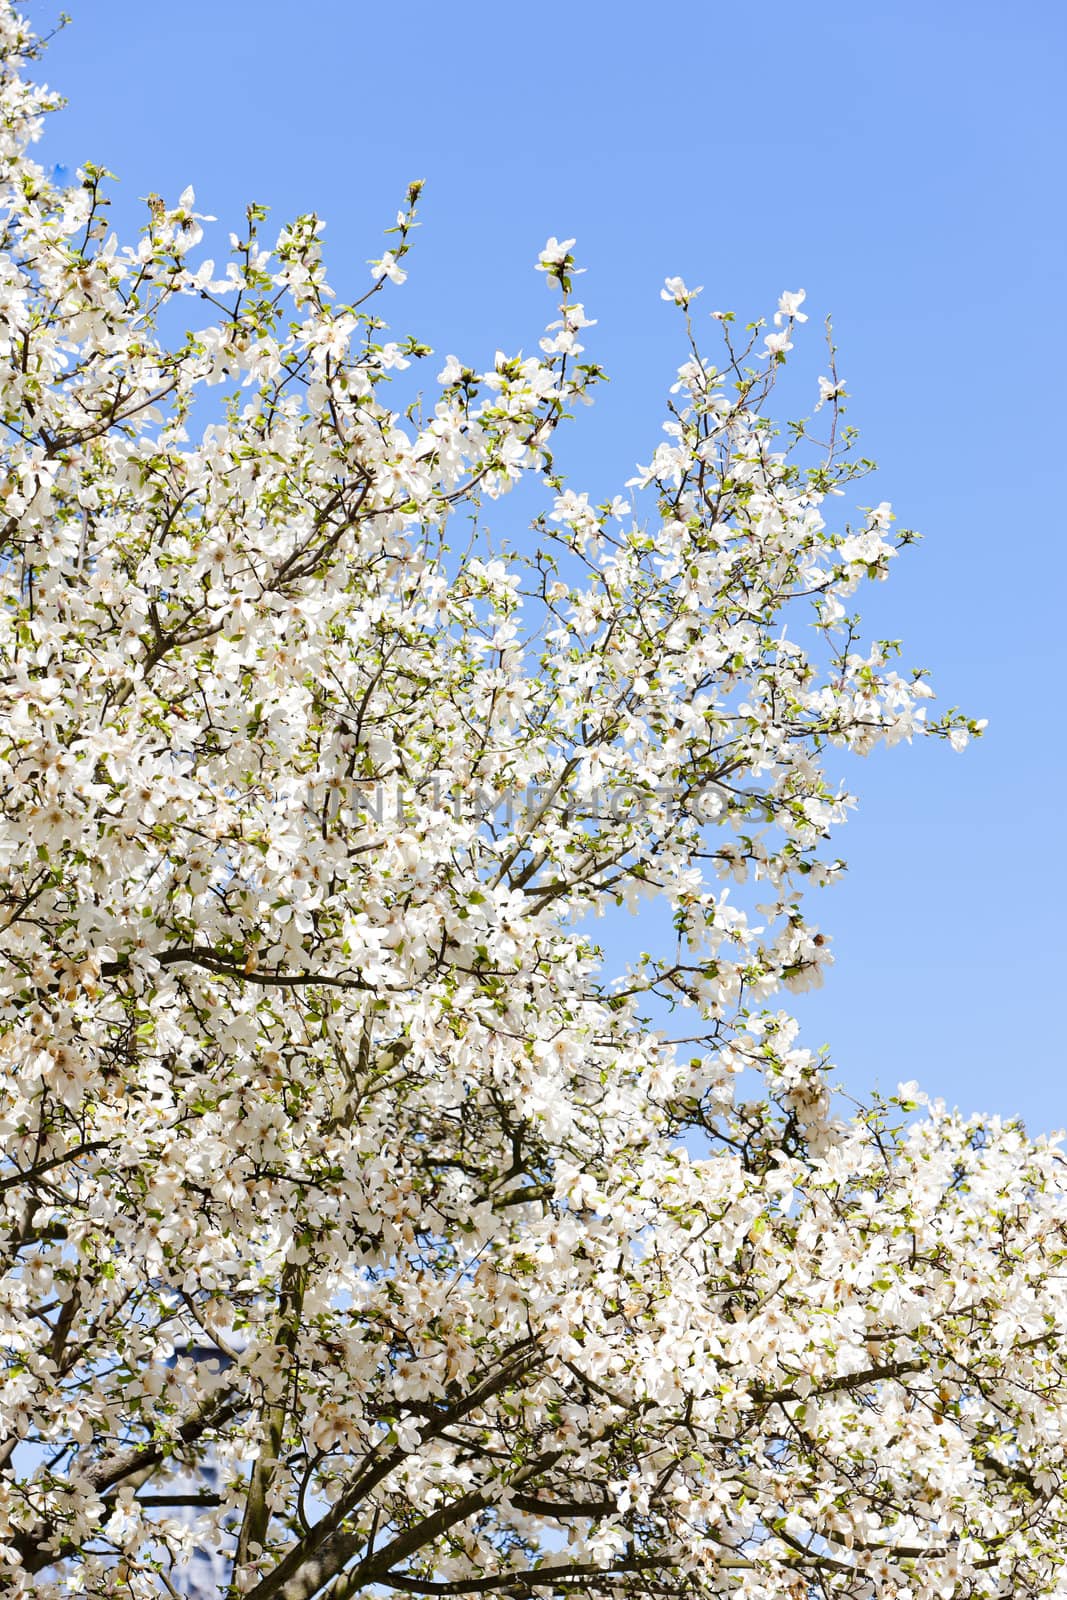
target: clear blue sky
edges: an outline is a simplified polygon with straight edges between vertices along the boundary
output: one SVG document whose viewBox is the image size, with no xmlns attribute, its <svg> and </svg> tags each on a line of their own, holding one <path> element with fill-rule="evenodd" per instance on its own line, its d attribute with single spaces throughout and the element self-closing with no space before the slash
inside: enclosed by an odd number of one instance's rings
<svg viewBox="0 0 1067 1600">
<path fill-rule="evenodd" d="M 675 5 L 615 0 L 550 7 L 469 0 L 362 5 L 358 0 L 186 0 L 170 7 L 133 0 L 66 0 L 75 22 L 52 47 L 43 74 L 72 100 L 48 134 L 46 158 L 73 166 L 89 158 L 117 171 L 128 234 L 143 218 L 135 197 L 196 186 L 199 207 L 236 228 L 248 199 L 269 203 L 277 220 L 313 208 L 326 218 L 331 281 L 341 294 L 360 283 L 411 177 L 428 180 L 410 283 L 391 301 L 396 326 L 477 363 L 499 346 L 532 348 L 550 302 L 530 264 L 547 235 L 578 236 L 587 311 L 600 319 L 587 344 L 614 380 L 572 428 L 563 463 L 575 487 L 608 498 L 652 448 L 679 346 L 679 324 L 657 294 L 667 273 L 706 285 L 703 306 L 766 315 L 782 288 L 807 288 L 812 375 L 818 368 L 818 318 L 832 311 L 855 424 L 883 470 L 864 500 L 887 499 L 926 539 L 866 603 L 873 634 L 905 637 L 905 663 L 928 665 L 943 699 L 991 720 L 985 742 L 960 758 L 939 747 L 899 749 L 852 768 L 862 810 L 840 839 L 852 872 L 819 906 L 839 959 L 822 994 L 797 1003 L 813 1044 L 827 1041 L 851 1090 L 913 1078 L 963 1108 L 1024 1114 L 1033 1130 L 1067 1123 L 1063 1009 L 1065 983 L 1064 759 L 1064 327 L 1065 10 L 1058 0 L 957 0 Z M 42 29 L 55 11 L 36 0 L 30 13 Z"/>
</svg>

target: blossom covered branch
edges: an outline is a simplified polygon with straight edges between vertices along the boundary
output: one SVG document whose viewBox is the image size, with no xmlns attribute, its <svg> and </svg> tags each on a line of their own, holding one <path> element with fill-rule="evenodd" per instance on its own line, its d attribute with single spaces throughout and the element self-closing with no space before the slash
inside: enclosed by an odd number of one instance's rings
<svg viewBox="0 0 1067 1600">
<path fill-rule="evenodd" d="M 5 1593 L 48 1599 L 180 1593 L 197 1551 L 215 1558 L 221 1593 L 258 1600 L 398 1594 L 988 1597 L 1049 1594 L 1062 1585 L 1066 1203 L 1061 1151 L 1010 1126 L 898 1101 L 837 1118 L 827 1072 L 774 997 L 819 982 L 830 956 L 809 902 L 842 868 L 832 844 L 852 801 L 827 775 L 827 756 L 930 735 L 961 747 L 981 724 L 930 713 L 926 675 L 898 670 L 892 642 L 863 644 L 849 598 L 911 542 L 884 502 L 847 518 L 841 506 L 862 473 L 834 359 L 817 386 L 822 422 L 772 426 L 774 382 L 806 317 L 802 291 L 783 293 L 769 332 L 714 312 L 715 362 L 697 337 L 697 292 L 671 277 L 663 292 L 686 332 L 663 437 L 622 495 L 596 506 L 560 478 L 553 434 L 595 387 L 571 241 L 550 240 L 536 261 L 559 304 L 534 356 L 500 354 L 484 372 L 389 333 L 378 311 L 406 275 L 420 185 L 415 185 L 364 291 L 343 303 L 327 284 L 317 218 L 300 216 L 268 244 L 254 205 L 224 267 L 198 257 L 206 217 L 153 196 L 141 238 L 124 246 L 107 226 L 108 174 L 89 165 L 64 187 L 29 155 L 53 96 L 27 77 L 37 46 L 7 0 L 0 0 L 4 69 L 0 126 L 0 1288 L 0 1559 Z M 649 901 L 668 908 L 671 939 L 613 966 L 591 936 L 592 919 Z M 545 494 L 528 538 L 495 543 L 480 518 L 521 481 Z M 735 1087 L 745 1068 L 762 1074 L 752 1099 Z M 169 340 L 176 304 L 194 329 Z"/>
</svg>

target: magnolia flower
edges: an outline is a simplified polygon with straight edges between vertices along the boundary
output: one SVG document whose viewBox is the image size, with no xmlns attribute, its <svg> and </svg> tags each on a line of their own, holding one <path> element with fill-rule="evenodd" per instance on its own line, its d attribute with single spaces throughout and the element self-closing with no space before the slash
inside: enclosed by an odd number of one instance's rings
<svg viewBox="0 0 1067 1600">
<path fill-rule="evenodd" d="M 828 401 L 844 397 L 846 393 L 845 385 L 843 380 L 836 380 L 820 374 L 817 379 L 819 391 L 819 399 L 814 409 L 818 412 Z"/>
<path fill-rule="evenodd" d="M 556 273 L 566 264 L 571 250 L 577 240 L 572 238 L 561 241 L 552 235 L 541 249 L 536 264 L 536 270 Z"/>
<path fill-rule="evenodd" d="M 783 320 L 794 321 L 801 324 L 808 320 L 807 314 L 801 312 L 799 308 L 806 298 L 806 291 L 802 289 L 794 292 L 784 291 L 780 296 L 777 309 L 774 315 L 774 322 L 776 327 L 781 327 Z"/>
<path fill-rule="evenodd" d="M 387 250 L 382 257 L 369 262 L 373 277 L 378 278 L 386 278 L 395 284 L 401 284 L 406 281 L 407 274 L 405 270 L 401 268 L 393 252 Z"/>
<path fill-rule="evenodd" d="M 693 299 L 702 292 L 702 285 L 689 290 L 681 277 L 668 277 L 665 281 L 665 286 L 660 291 L 661 299 L 685 307 Z"/>
</svg>

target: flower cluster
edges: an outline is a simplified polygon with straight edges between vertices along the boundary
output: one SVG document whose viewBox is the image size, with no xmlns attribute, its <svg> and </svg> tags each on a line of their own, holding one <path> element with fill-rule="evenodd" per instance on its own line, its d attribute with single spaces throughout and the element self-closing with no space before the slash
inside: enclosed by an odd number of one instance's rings
<svg viewBox="0 0 1067 1600">
<path fill-rule="evenodd" d="M 818 385 L 828 436 L 776 436 L 767 407 L 805 296 L 783 293 L 770 335 L 711 313 L 724 352 L 713 365 L 693 334 L 695 289 L 666 280 L 690 334 L 661 439 L 621 496 L 597 506 L 557 475 L 552 435 L 601 376 L 585 355 L 572 240 L 549 240 L 536 263 L 562 301 L 533 357 L 502 353 L 482 372 L 449 355 L 417 405 L 398 397 L 431 352 L 415 338 L 389 339 L 378 307 L 406 276 L 417 184 L 358 298 L 343 304 L 327 283 L 318 218 L 300 216 L 267 244 L 254 206 L 224 268 L 194 257 L 210 218 L 152 196 L 141 238 L 124 246 L 107 227 L 107 173 L 89 166 L 62 187 L 29 154 L 52 97 L 24 77 L 35 46 L 23 21 L 0 0 L 0 691 L 0 1565 L 5 1593 L 47 1599 L 179 1593 L 197 1551 L 216 1556 L 246 1600 L 409 1594 L 986 1597 L 1059 1592 L 1067 1528 L 1060 1491 L 1067 1413 L 1064 1158 L 1016 1129 L 899 1101 L 838 1120 L 826 1072 L 772 998 L 819 982 L 830 955 L 807 902 L 842 866 L 829 844 L 852 802 L 825 774 L 824 755 L 932 735 L 960 746 L 980 725 L 929 714 L 925 675 L 897 671 L 890 643 L 862 644 L 847 599 L 910 542 L 884 503 L 840 521 L 837 503 L 859 476 L 835 371 Z M 675 936 L 614 971 L 592 939 L 592 919 L 652 899 L 667 908 Z M 468 537 L 468 516 L 524 481 L 545 487 L 545 510 L 516 549 Z M 480 803 L 504 792 L 537 796 L 517 813 Z M 176 300 L 193 331 L 168 342 Z M 375 794 L 410 797 L 384 816 Z"/>
</svg>

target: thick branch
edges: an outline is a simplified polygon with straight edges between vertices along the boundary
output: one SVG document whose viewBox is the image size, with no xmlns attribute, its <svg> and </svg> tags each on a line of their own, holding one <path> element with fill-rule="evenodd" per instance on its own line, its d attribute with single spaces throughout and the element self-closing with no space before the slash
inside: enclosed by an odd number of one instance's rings
<svg viewBox="0 0 1067 1600">
<path fill-rule="evenodd" d="M 271 1596 L 279 1594 L 290 1600 L 289 1590 L 283 1587 L 290 1579 L 296 1580 L 301 1572 L 323 1564 L 326 1552 L 332 1549 L 352 1511 L 403 1461 L 406 1452 L 397 1446 L 357 1475 L 330 1509 L 286 1555 L 276 1568 L 246 1596 L 246 1600 L 270 1600 Z M 536 1363 L 541 1352 L 533 1341 L 525 1341 L 510 1352 L 512 1358 L 452 1405 L 437 1411 L 420 1436 L 423 1441 L 436 1437 L 512 1383 L 520 1381 Z M 363 1544 L 360 1535 L 351 1550 L 320 1577 L 314 1588 L 306 1591 L 309 1595 L 341 1570 Z M 292 1594 L 303 1594 L 305 1590 L 297 1589 Z"/>
</svg>

